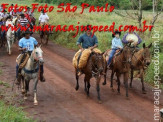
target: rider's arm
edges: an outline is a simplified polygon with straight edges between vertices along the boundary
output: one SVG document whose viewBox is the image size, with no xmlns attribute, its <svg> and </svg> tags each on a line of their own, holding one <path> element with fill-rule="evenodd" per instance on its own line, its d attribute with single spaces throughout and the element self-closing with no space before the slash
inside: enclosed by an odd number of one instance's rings
<svg viewBox="0 0 163 122">
<path fill-rule="evenodd" d="M 19 47 L 19 51 L 23 51 L 27 49 L 25 48 Z"/>
<path fill-rule="evenodd" d="M 95 43 L 94 46 L 91 47 L 91 51 L 92 50 L 97 47 L 98 47 L 98 40 L 96 36 L 94 34 L 95 38 L 94 36 L 95 40 L 94 39 Z"/>
<path fill-rule="evenodd" d="M 81 44 L 83 41 L 82 37 L 81 35 L 77 41 L 76 45 L 82 50 L 83 50 L 83 46 L 82 48 Z"/>
</svg>

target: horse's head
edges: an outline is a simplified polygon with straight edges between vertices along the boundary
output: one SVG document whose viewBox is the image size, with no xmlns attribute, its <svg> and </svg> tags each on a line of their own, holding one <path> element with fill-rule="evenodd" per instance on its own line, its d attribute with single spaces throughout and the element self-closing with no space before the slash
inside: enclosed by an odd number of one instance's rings
<svg viewBox="0 0 163 122">
<path fill-rule="evenodd" d="M 33 57 L 35 61 L 39 62 L 39 64 L 43 64 L 44 62 L 43 56 L 43 52 L 41 48 L 41 45 L 40 47 L 36 47 L 33 51 Z"/>
<path fill-rule="evenodd" d="M 152 43 L 148 46 L 146 47 L 145 43 L 143 43 L 143 50 L 144 48 L 143 53 L 143 57 L 145 65 L 148 66 L 150 64 L 151 60 L 151 54 L 149 48 L 151 48 L 152 44 Z"/>
<path fill-rule="evenodd" d="M 125 45 L 122 51 L 123 55 L 124 62 L 129 63 L 131 63 L 131 61 L 133 54 L 132 50 L 129 46 Z"/>
<path fill-rule="evenodd" d="M 93 63 L 92 61 L 94 68 L 95 66 L 96 70 L 99 70 L 97 71 L 101 74 L 103 72 L 104 66 L 104 61 L 103 54 L 105 53 L 100 53 L 102 54 L 93 52 L 91 54 L 93 57 Z"/>
</svg>

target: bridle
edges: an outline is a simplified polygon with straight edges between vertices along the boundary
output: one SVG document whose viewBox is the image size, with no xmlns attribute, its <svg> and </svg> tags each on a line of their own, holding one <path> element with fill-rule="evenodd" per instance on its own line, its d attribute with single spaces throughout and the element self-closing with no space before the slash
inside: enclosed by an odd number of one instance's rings
<svg viewBox="0 0 163 122">
<path fill-rule="evenodd" d="M 100 76 L 100 72 L 101 72 L 97 65 L 98 60 L 100 60 L 100 58 L 96 57 L 95 61 L 96 62 L 92 63 L 92 67 L 93 67 L 95 71 L 92 70 L 92 76 L 96 77 L 99 76 Z M 91 55 L 92 57 L 92 54 Z M 102 58 L 103 58 L 103 57 L 102 56 Z"/>
</svg>

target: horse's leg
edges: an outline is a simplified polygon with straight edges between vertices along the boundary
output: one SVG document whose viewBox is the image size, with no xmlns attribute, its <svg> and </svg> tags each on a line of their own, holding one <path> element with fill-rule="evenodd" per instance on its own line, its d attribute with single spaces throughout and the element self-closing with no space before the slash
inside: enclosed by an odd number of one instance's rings
<svg viewBox="0 0 163 122">
<path fill-rule="evenodd" d="M 10 41 L 9 37 L 7 37 L 7 46 L 8 44 L 7 49 L 9 50 L 7 50 L 9 55 L 11 55 L 11 51 L 10 48 L 11 50 Z"/>
<path fill-rule="evenodd" d="M 107 69 L 107 64 L 105 64 L 104 75 L 104 80 L 103 85 L 106 85 L 106 81 Z"/>
<path fill-rule="evenodd" d="M 132 88 L 133 75 L 133 69 L 131 69 L 131 79 L 130 84 L 130 88 Z"/>
<path fill-rule="evenodd" d="M 120 74 L 116 72 L 117 79 L 117 83 L 118 87 L 117 90 L 119 94 L 120 92 L 120 81 L 119 77 L 120 79 Z"/>
<path fill-rule="evenodd" d="M 86 76 L 84 79 L 84 86 L 85 88 L 84 89 L 87 94 L 87 85 Z"/>
<path fill-rule="evenodd" d="M 100 82 L 101 76 L 98 76 L 96 80 L 96 87 L 98 98 L 99 103 L 101 103 L 100 90 Z"/>
<path fill-rule="evenodd" d="M 79 81 L 79 75 L 78 77 L 77 71 L 75 71 L 76 73 L 75 72 L 76 78 L 76 88 L 75 86 L 76 92 L 79 88 L 79 84 L 78 79 Z"/>
<path fill-rule="evenodd" d="M 114 71 L 112 69 L 111 78 L 111 82 L 110 86 L 112 89 L 113 91 L 113 81 Z"/>
<path fill-rule="evenodd" d="M 26 101 L 27 97 L 27 82 L 29 82 L 29 81 L 25 79 L 25 89 L 24 98 Z"/>
<path fill-rule="evenodd" d="M 38 79 L 36 79 L 34 85 L 34 105 L 38 105 L 37 96 L 37 87 Z"/>
<path fill-rule="evenodd" d="M 25 84 L 24 77 L 20 78 L 23 80 L 21 80 L 22 82 L 21 81 L 22 85 L 21 83 L 22 88 L 22 92 L 21 90 L 22 94 L 25 94 Z"/>
<path fill-rule="evenodd" d="M 144 70 L 142 68 L 140 71 L 141 77 L 142 89 L 142 93 L 145 94 L 146 94 L 146 91 L 144 85 Z"/>
<path fill-rule="evenodd" d="M 49 38 L 49 34 L 47 34 L 46 39 L 46 43 L 45 43 L 47 46 Z"/>
<path fill-rule="evenodd" d="M 128 73 L 124 73 L 124 82 L 126 90 L 126 97 L 128 97 Z"/>
</svg>

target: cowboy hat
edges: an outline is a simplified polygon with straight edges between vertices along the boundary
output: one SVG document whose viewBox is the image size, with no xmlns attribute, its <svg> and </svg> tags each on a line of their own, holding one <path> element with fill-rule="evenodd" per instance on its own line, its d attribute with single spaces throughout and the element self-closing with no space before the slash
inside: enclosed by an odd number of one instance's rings
<svg viewBox="0 0 163 122">
<path fill-rule="evenodd" d="M 27 34 L 33 34 L 33 32 L 28 29 L 24 32 L 23 31 L 23 36 L 25 36 Z"/>
<path fill-rule="evenodd" d="M 92 30 L 93 29 L 91 25 L 87 25 L 86 28 L 87 26 L 87 30 Z"/>
<path fill-rule="evenodd" d="M 23 14 L 21 14 L 18 16 L 25 17 L 25 15 Z"/>
<path fill-rule="evenodd" d="M 117 33 L 118 34 L 119 34 L 120 37 L 121 33 L 122 32 L 116 31 L 112 34 L 113 39 Z"/>
</svg>

